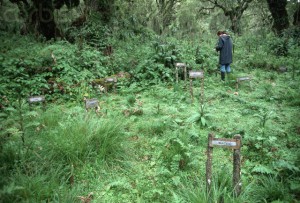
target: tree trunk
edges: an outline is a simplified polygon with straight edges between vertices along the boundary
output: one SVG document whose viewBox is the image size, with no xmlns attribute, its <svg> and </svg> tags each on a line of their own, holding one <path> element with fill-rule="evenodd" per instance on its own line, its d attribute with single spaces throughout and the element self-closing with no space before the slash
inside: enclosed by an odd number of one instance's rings
<svg viewBox="0 0 300 203">
<path fill-rule="evenodd" d="M 97 10 L 101 15 L 101 19 L 103 23 L 107 24 L 109 23 L 111 19 L 114 14 L 114 0 L 102 0 L 98 1 L 98 6 Z"/>
<path fill-rule="evenodd" d="M 273 19 L 273 28 L 276 34 L 280 35 L 283 31 L 284 30 L 289 27 L 289 23 L 287 10 L 286 9 L 287 1 L 285 0 L 267 0 L 268 5 Z"/>
<path fill-rule="evenodd" d="M 56 24 L 54 18 L 54 10 L 53 6 L 52 1 L 46 0 L 34 0 L 33 2 L 35 7 L 33 15 L 31 19 L 32 21 L 30 22 L 35 23 L 36 32 L 37 31 L 44 36 L 48 40 L 52 39 L 50 38 L 55 38 L 56 26 Z"/>
<path fill-rule="evenodd" d="M 229 16 L 231 21 L 231 28 L 234 33 L 240 35 L 241 33 L 241 28 L 240 24 L 242 16 L 242 13 L 234 12 L 230 12 Z"/>
<path fill-rule="evenodd" d="M 300 27 L 300 4 L 299 2 L 298 7 L 293 16 L 293 25 Z"/>
</svg>

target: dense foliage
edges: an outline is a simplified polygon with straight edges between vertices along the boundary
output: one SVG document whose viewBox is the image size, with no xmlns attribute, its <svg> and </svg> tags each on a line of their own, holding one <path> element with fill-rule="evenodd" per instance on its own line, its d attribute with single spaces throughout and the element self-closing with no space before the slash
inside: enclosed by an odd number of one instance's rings
<svg viewBox="0 0 300 203">
<path fill-rule="evenodd" d="M 191 0 L 149 1 L 145 0 L 127 1 L 51 1 L 55 18 L 55 24 L 63 35 L 48 39 L 38 33 L 19 33 L 21 25 L 29 21 L 17 21 L 13 24 L 8 23 L 5 18 L 0 18 L 0 97 L 0 202 L 205 202 L 300 202 L 300 110 L 300 44 L 299 27 L 290 25 L 279 32 L 272 32 L 272 14 L 268 12 L 268 1 L 236 1 L 248 4 L 241 17 L 238 32 L 233 29 L 231 19 L 225 20 L 223 10 L 211 10 L 213 2 L 231 9 L 240 6 L 232 1 L 195 1 Z M 207 137 L 210 132 L 221 138 L 230 138 L 239 133 L 242 137 L 242 175 L 242 193 L 236 197 L 233 192 L 232 181 L 232 150 L 214 148 L 213 161 L 213 190 L 209 195 L 206 191 L 205 168 L 207 144 Z M 226 77 L 226 82 L 221 82 L 218 73 L 218 55 L 214 49 L 217 38 L 215 30 L 227 28 L 234 42 L 234 61 L 232 65 L 233 72 Z M 199 98 L 201 91 L 201 80 L 193 80 L 194 102 L 191 97 L 189 81 L 184 81 L 183 71 L 179 70 L 179 83 L 175 82 L 175 62 L 186 62 L 188 70 L 204 70 L 204 97 Z M 34 7 L 34 1 L 13 1 L 17 5 L 1 0 L 0 10 L 10 9 L 17 10 L 27 3 Z M 286 2 L 287 15 L 292 22 L 299 5 Z M 85 99 L 98 98 L 99 108 L 85 110 Z M 29 103 L 28 98 L 35 95 L 44 95 L 47 103 Z M 244 81 L 236 87 L 236 79 L 244 76 L 252 77 L 250 81 Z M 117 78 L 116 88 L 105 82 L 107 78 Z M 196 16 L 191 11 L 200 11 Z M 265 19 L 264 15 L 270 16 L 269 21 Z M 241 18 L 246 15 L 254 18 Z"/>
</svg>

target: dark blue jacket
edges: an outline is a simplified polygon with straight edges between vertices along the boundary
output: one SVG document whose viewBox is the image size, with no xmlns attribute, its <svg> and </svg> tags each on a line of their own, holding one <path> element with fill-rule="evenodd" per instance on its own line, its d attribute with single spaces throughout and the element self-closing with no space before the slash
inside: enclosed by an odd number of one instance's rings
<svg viewBox="0 0 300 203">
<path fill-rule="evenodd" d="M 228 64 L 232 63 L 232 45 L 233 47 L 232 41 L 229 35 L 224 34 L 219 36 L 218 45 L 217 43 L 216 50 L 219 51 L 220 51 L 219 60 L 219 64 L 222 65 Z"/>
</svg>

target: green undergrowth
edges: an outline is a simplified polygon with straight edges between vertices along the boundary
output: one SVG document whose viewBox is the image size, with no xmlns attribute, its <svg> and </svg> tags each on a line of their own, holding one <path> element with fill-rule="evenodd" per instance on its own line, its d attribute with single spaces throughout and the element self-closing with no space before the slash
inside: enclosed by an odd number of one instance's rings
<svg viewBox="0 0 300 203">
<path fill-rule="evenodd" d="M 111 40 L 115 52 L 110 56 L 105 56 L 102 51 L 85 44 L 71 44 L 64 41 L 52 42 L 38 42 L 29 37 L 9 36 L 1 33 L 1 47 L 0 64 L 1 69 L 0 104 L 0 164 L 0 202 L 80 202 L 90 197 L 93 202 L 181 202 L 298 202 L 300 190 L 300 153 L 299 149 L 300 137 L 300 107 L 299 59 L 291 53 L 288 57 L 276 57 L 268 53 L 268 40 L 263 43 L 255 42 L 247 54 L 242 48 L 244 41 L 238 38 L 234 41 L 236 45 L 231 75 L 226 75 L 226 81 L 221 83 L 220 76 L 215 74 L 217 55 L 212 48 L 215 40 L 210 38 L 199 44 L 172 38 L 165 39 L 154 36 L 134 38 L 126 41 Z M 230 149 L 214 148 L 213 161 L 212 189 L 209 195 L 206 191 L 206 171 L 208 133 L 214 133 L 217 138 L 231 138 L 238 133 L 242 136 L 241 163 L 242 193 L 235 198 L 232 184 L 232 153 Z M 173 62 L 184 62 L 189 65 L 188 69 L 203 69 L 205 74 L 203 98 L 200 80 L 193 80 L 193 99 L 190 93 L 191 88 L 189 81 L 184 82 L 181 74 L 179 83 L 175 82 Z M 110 89 L 107 94 L 91 86 L 92 79 L 106 77 L 124 70 L 130 74 L 130 79 L 119 79 L 115 93 Z M 38 103 L 29 106 L 27 99 L 28 95 L 38 95 L 43 93 L 47 100 L 45 107 Z M 98 99 L 100 105 L 96 113 L 94 109 L 85 110 L 83 96 Z M 251 81 L 243 81 L 236 87 L 236 78 L 248 76 Z M 287 72 L 279 72 L 278 67 L 287 65 Z"/>
<path fill-rule="evenodd" d="M 47 104 L 45 112 L 37 104 L 30 110 L 25 101 L 20 107 L 19 111 L 7 111 L 1 114 L 7 123 L 1 134 L 2 143 L 1 148 L 1 202 L 80 202 L 80 196 L 86 197 L 93 192 L 93 202 L 262 202 L 297 202 L 299 188 L 299 102 L 299 82 L 292 80 L 289 73 L 277 74 L 275 79 L 262 77 L 269 73 L 258 70 L 248 70 L 253 76 L 253 80 L 242 83 L 237 91 L 229 79 L 224 84 L 214 75 L 205 77 L 204 103 L 199 105 L 200 82 L 195 81 L 193 90 L 195 96 L 193 104 L 189 90 L 189 84 L 185 87 L 184 82 L 157 85 L 136 93 L 133 88 L 120 88 L 117 93 L 103 94 L 97 97 L 100 102 L 100 110 L 98 114 L 92 110 L 86 111 L 82 102 L 61 104 Z M 218 137 L 232 138 L 236 133 L 242 135 L 242 194 L 238 197 L 233 197 L 232 178 L 232 152 L 227 149 L 215 149 L 213 156 L 213 189 L 211 195 L 206 194 L 205 173 L 207 138 L 209 132 L 213 132 Z M 22 134 L 16 125 L 21 125 L 19 117 L 22 111 L 24 130 L 24 144 L 21 139 Z"/>
</svg>

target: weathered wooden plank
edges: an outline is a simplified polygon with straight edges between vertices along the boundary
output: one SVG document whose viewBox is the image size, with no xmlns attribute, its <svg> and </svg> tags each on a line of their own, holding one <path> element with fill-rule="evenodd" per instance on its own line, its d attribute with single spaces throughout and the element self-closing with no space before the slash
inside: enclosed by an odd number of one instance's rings
<svg viewBox="0 0 300 203">
<path fill-rule="evenodd" d="M 239 77 L 237 78 L 237 82 L 244 81 L 252 80 L 251 79 L 251 77 L 247 76 L 243 76 L 245 77 Z"/>
<path fill-rule="evenodd" d="M 189 71 L 189 78 L 204 78 L 204 72 L 201 70 L 193 70 Z"/>
<path fill-rule="evenodd" d="M 239 149 L 240 147 L 240 141 L 236 139 L 219 138 L 213 138 L 210 144 L 213 148 L 214 146 L 221 147 L 222 147 L 234 149 Z"/>
<path fill-rule="evenodd" d="M 45 96 L 32 96 L 28 98 L 28 102 L 30 103 L 43 102 L 45 101 Z"/>
<path fill-rule="evenodd" d="M 91 99 L 86 99 L 85 102 L 85 108 L 87 109 L 94 108 L 98 107 L 99 103 L 100 102 L 96 99 L 95 98 Z"/>
<path fill-rule="evenodd" d="M 175 63 L 175 66 L 181 68 L 186 67 L 186 64 L 184 63 Z"/>
<path fill-rule="evenodd" d="M 105 82 L 117 82 L 117 79 L 115 78 L 106 78 Z"/>
</svg>

